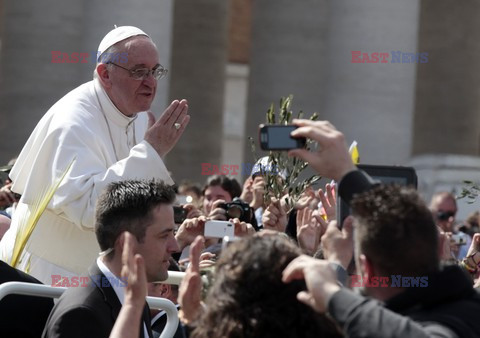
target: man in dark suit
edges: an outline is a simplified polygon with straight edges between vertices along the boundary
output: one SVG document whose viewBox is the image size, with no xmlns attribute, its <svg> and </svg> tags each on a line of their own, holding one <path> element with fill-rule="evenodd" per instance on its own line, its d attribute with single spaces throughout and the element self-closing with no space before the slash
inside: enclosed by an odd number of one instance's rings
<svg viewBox="0 0 480 338">
<path fill-rule="evenodd" d="M 53 300 L 49 298 L 20 295 L 9 295 L 0 300 L 0 336 L 6 338 L 35 338 L 40 336 L 43 330 L 45 323 L 50 312 L 53 307 Z M 27 274 L 14 268 L 0 260 L 0 284 L 8 282 L 26 282 L 30 283 L 41 284 L 38 280 Z"/>
<path fill-rule="evenodd" d="M 130 232 L 136 239 L 134 253 L 142 256 L 145 263 L 147 281 L 151 282 L 165 280 L 168 276 L 169 259 L 172 253 L 179 250 L 174 234 L 173 202 L 175 198 L 175 191 L 170 187 L 160 182 L 128 180 L 110 184 L 97 202 L 95 232 L 102 252 L 96 262 L 89 270 L 89 285 L 69 289 L 61 297 L 50 315 L 42 337 L 97 338 L 105 338 L 109 336 L 122 305 L 125 285 L 128 281 L 121 278 L 122 260 L 122 252 L 124 244 L 124 231 Z M 140 325 L 140 337 L 152 337 L 149 310 L 146 304 Z"/>
</svg>

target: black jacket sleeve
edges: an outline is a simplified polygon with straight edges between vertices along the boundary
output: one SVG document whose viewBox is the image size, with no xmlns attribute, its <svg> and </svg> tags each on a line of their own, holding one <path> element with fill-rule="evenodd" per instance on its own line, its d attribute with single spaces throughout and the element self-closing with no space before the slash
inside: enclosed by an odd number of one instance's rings
<svg viewBox="0 0 480 338">
<path fill-rule="evenodd" d="M 43 333 L 43 338 L 83 338 L 87 337 L 92 338 L 104 338 L 109 336 L 112 327 L 101 321 L 98 315 L 94 310 L 87 307 L 79 307 L 66 311 L 57 317 L 55 321 L 48 322 Z"/>
<path fill-rule="evenodd" d="M 367 337 L 372 338 L 376 337 L 381 338 L 396 337 L 401 338 L 405 337 L 428 338 L 458 338 L 458 335 L 445 326 L 432 322 L 416 322 L 409 318 L 398 314 L 385 308 L 378 302 L 356 294 L 349 290 L 343 288 L 333 295 L 328 304 L 329 313 L 335 320 L 343 330 L 346 336 L 351 337 Z"/>
</svg>

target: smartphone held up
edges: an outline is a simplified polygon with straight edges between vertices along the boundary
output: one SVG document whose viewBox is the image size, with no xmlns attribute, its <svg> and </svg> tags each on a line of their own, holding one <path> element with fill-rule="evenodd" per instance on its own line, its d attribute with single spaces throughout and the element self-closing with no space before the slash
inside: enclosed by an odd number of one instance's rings
<svg viewBox="0 0 480 338">
<path fill-rule="evenodd" d="M 298 127 L 294 125 L 267 125 L 261 124 L 259 127 L 259 136 L 260 146 L 262 150 L 283 151 L 287 151 L 293 149 L 304 148 L 306 144 L 306 139 L 302 137 L 300 138 L 295 138 L 290 135 L 292 131 Z"/>
</svg>

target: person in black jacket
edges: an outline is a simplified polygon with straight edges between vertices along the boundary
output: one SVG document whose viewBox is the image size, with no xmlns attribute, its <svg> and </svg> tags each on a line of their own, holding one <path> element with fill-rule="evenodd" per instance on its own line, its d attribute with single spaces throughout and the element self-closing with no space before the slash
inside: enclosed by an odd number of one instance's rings
<svg viewBox="0 0 480 338">
<path fill-rule="evenodd" d="M 109 184 L 98 200 L 96 210 L 95 233 L 102 252 L 89 271 L 89 284 L 70 288 L 64 293 L 56 304 L 49 317 L 42 337 L 55 338 L 65 337 L 72 338 L 104 338 L 109 336 L 124 303 L 125 288 L 128 281 L 121 277 L 121 273 L 123 265 L 122 256 L 126 233 L 131 233 L 134 240 L 132 254 L 142 256 L 144 263 L 147 282 L 162 281 L 167 279 L 169 262 L 172 253 L 179 250 L 174 234 L 173 204 L 176 195 L 173 188 L 162 182 L 139 180 L 127 180 Z M 151 330 L 149 309 L 144 300 L 142 320 L 134 323 L 140 328 L 139 337 L 154 337 Z"/>
<path fill-rule="evenodd" d="M 301 157 L 322 175 L 339 181 L 339 195 L 352 206 L 355 225 L 355 256 L 359 273 L 354 285 L 364 285 L 367 294 L 376 300 L 364 297 L 348 289 L 339 286 L 336 275 L 329 262 L 302 256 L 291 262 L 284 271 L 283 280 L 287 283 L 297 279 L 305 279 L 309 291 L 298 294 L 298 298 L 321 313 L 328 312 L 349 337 L 480 337 L 480 322 L 477 317 L 480 312 L 480 296 L 473 288 L 471 280 L 459 266 L 440 267 L 438 251 L 438 234 L 432 217 L 426 205 L 414 191 L 398 187 L 376 186 L 369 176 L 355 168 L 349 156 L 343 134 L 326 121 L 315 122 L 297 119 L 294 123 L 301 127 L 292 132 L 293 137 L 304 136 L 319 142 L 318 152 L 309 152 L 303 149 L 291 151 L 290 155 Z M 332 223 L 329 228 L 331 244 L 324 243 L 331 251 L 352 251 L 351 244 Z M 343 257 L 342 263 L 349 262 L 348 257 Z M 343 256 L 337 252 L 333 257 Z M 339 236 L 330 235 L 336 231 Z"/>
<path fill-rule="evenodd" d="M 41 336 L 46 321 L 50 312 L 53 307 L 53 300 L 49 298 L 32 296 L 18 295 L 13 294 L 5 296 L 0 302 L 0 336 L 6 338 L 35 338 Z M 0 261 L 0 284 L 8 282 L 26 282 L 30 283 L 41 284 L 41 282 L 29 275 L 12 267 L 3 261 Z"/>
</svg>

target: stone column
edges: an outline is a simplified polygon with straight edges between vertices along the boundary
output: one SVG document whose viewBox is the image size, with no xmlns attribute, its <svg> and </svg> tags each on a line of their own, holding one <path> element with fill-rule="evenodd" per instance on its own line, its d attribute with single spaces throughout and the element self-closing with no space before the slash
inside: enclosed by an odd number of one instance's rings
<svg viewBox="0 0 480 338">
<path fill-rule="evenodd" d="M 416 0 L 397 1 L 393 0 L 370 0 L 366 1 L 330 1 L 328 48 L 328 74 L 323 88 L 327 92 L 323 117 L 329 120 L 340 130 L 344 132 L 349 142 L 355 139 L 359 142 L 360 163 L 393 165 L 405 165 L 410 158 L 414 101 L 416 62 L 396 62 L 392 54 L 399 53 L 412 53 L 423 52 L 423 49 L 417 51 L 418 11 L 419 6 Z M 388 53 L 383 64 L 380 59 L 375 63 L 352 63 L 352 51 L 359 51 L 372 56 L 372 53 Z"/>
<path fill-rule="evenodd" d="M 2 164 L 18 154 L 38 121 L 53 103 L 70 90 L 79 84 L 79 73 L 80 65 L 71 63 L 52 63 L 52 51 L 60 51 L 70 53 L 78 51 L 82 33 L 81 28 L 81 23 L 83 12 L 83 6 L 81 2 L 67 2 L 58 0 L 50 1 L 48 7 L 45 3 L 32 0 L 24 1 L 3 1 L 2 42 L 1 49 L 0 132 L 3 141 L 0 146 L 0 160 Z"/>
<path fill-rule="evenodd" d="M 422 0 L 420 15 L 419 49 L 429 53 L 428 63 L 418 65 L 413 143 L 412 147 L 414 157 L 411 163 L 418 169 L 420 188 L 428 201 L 435 191 L 446 190 L 460 192 L 463 185 L 462 180 L 470 180 L 480 182 L 480 160 L 478 156 L 480 151 L 480 98 L 478 94 L 480 90 L 480 66 L 478 59 L 480 48 L 476 35 L 480 28 L 478 17 L 480 13 L 480 3 L 472 2 L 455 3 L 451 2 L 438 2 L 431 0 Z M 471 206 L 460 200 L 459 215 L 458 219 L 464 219 L 468 212 L 478 208 L 478 204 Z"/>
<path fill-rule="evenodd" d="M 180 182 L 183 178 L 203 183 L 207 177 L 201 175 L 201 163 L 220 165 L 222 144 L 225 71 L 227 56 L 227 42 L 229 1 L 207 0 L 175 0 L 170 95 L 170 99 L 180 99 L 184 98 L 189 101 L 190 123 L 180 141 L 168 156 L 167 165 L 174 175 L 175 182 Z"/>
<path fill-rule="evenodd" d="M 474 33 L 480 29 L 480 23 L 477 19 L 480 12 L 480 3 L 471 2 L 465 3 L 436 2 L 432 0 L 422 0 L 421 5 L 419 40 L 419 48 L 428 52 L 429 56 L 428 62 L 419 66 L 417 80 L 414 133 L 413 154 L 418 155 L 429 153 L 445 153 L 478 156 L 480 149 L 480 98 L 478 94 L 480 89 L 480 66 L 478 59 L 480 52 L 480 47 Z"/>
<path fill-rule="evenodd" d="M 245 136 L 245 122 L 246 118 L 250 52 L 252 21 L 252 9 L 254 0 L 232 0 L 231 4 L 229 20 L 229 29 L 228 62 L 226 74 L 224 111 L 222 151 L 222 164 L 232 165 L 233 166 L 238 165 L 240 169 L 236 175 L 234 170 L 228 172 L 240 182 L 242 177 L 243 152 Z M 251 169 L 248 165 L 247 169 Z"/>
<path fill-rule="evenodd" d="M 253 136 L 257 144 L 257 154 L 261 154 L 258 145 L 258 125 L 265 122 L 265 113 L 273 101 L 278 107 L 279 99 L 283 96 L 294 95 L 293 108 L 295 112 L 301 109 L 308 113 L 321 110 L 324 97 L 324 82 L 326 58 L 326 43 L 328 8 L 326 0 L 308 0 L 300 1 L 278 0 L 253 1 L 252 37 L 250 63 L 250 74 L 244 148 L 244 160 L 251 163 L 253 158 L 247 136 Z"/>
</svg>

